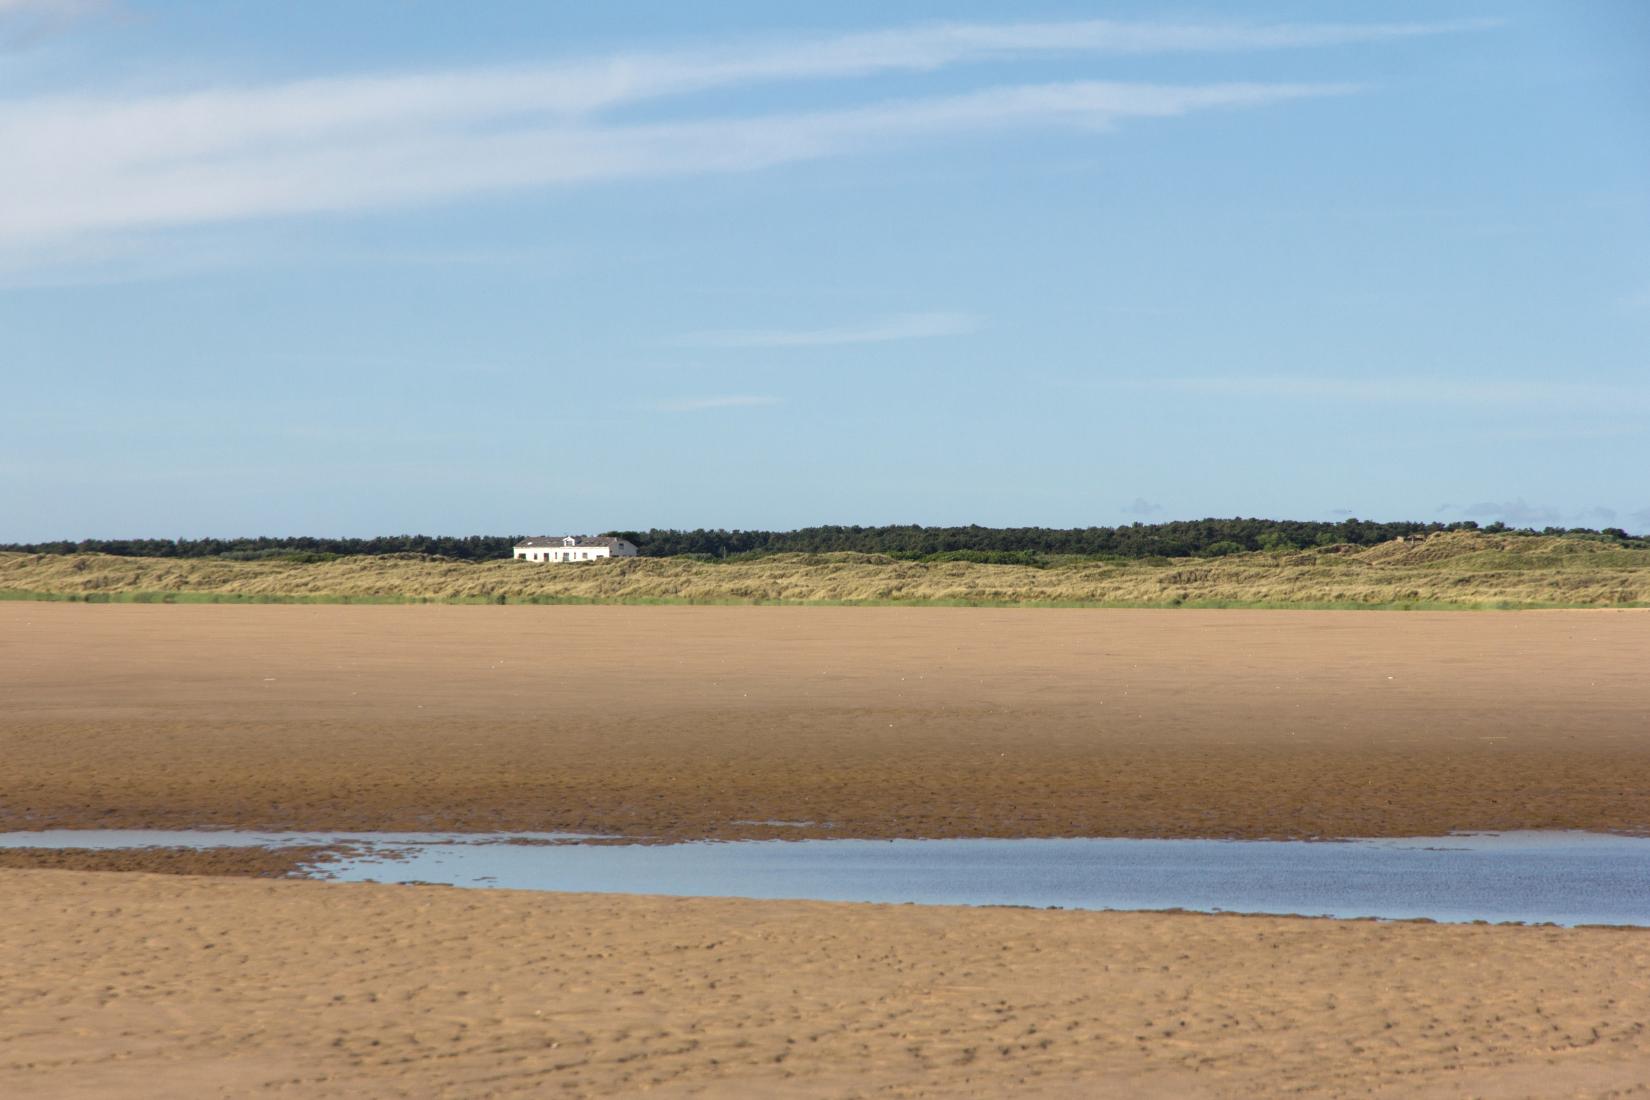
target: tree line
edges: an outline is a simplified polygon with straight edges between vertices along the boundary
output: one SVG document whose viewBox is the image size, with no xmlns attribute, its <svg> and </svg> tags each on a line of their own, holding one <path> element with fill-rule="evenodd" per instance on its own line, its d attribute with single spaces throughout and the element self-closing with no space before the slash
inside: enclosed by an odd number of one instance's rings
<svg viewBox="0 0 1650 1100">
<path fill-rule="evenodd" d="M 644 557 L 690 556 L 703 559 L 750 558 L 782 553 L 860 552 L 910 560 L 957 560 L 1034 564 L 1052 557 L 1117 558 L 1216 557 L 1245 551 L 1298 549 L 1337 544 L 1368 546 L 1398 538 L 1458 530 L 1509 531 L 1505 524 L 1381 522 L 1348 519 L 1337 522 L 1213 518 L 1111 527 L 1063 528 L 1024 527 L 820 526 L 780 532 L 713 529 L 605 532 L 634 542 Z M 430 536 L 419 534 L 364 538 L 284 537 L 172 539 L 96 539 L 1 545 L 0 550 L 52 554 L 101 553 L 121 556 L 315 561 L 355 555 L 415 554 L 470 561 L 509 558 L 520 536 Z M 1650 545 L 1619 528 L 1547 528 L 1540 532 L 1525 528 L 1517 533 L 1570 535 L 1612 540 L 1637 546 Z"/>
<path fill-rule="evenodd" d="M 1239 517 L 1068 529 L 1035 527 L 818 526 L 783 532 L 708 529 L 627 531 L 614 533 L 635 543 L 643 555 L 727 558 L 785 553 L 856 552 L 881 554 L 900 559 L 1014 561 L 1040 557 L 1067 556 L 1095 558 L 1207 557 L 1247 551 L 1300 549 L 1337 544 L 1368 546 L 1394 539 L 1454 530 L 1510 531 L 1500 522 L 1481 527 L 1476 522 L 1428 523 L 1411 521 L 1377 522 L 1352 518 L 1337 522 L 1277 520 Z M 1624 529 L 1548 528 L 1541 532 L 1523 528 L 1519 533 L 1568 534 L 1625 540 L 1630 538 Z"/>
</svg>

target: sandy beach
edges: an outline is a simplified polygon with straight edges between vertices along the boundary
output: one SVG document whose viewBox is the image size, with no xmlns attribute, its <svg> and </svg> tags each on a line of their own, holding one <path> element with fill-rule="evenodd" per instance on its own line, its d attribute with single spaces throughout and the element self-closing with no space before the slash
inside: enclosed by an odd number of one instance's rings
<svg viewBox="0 0 1650 1100">
<path fill-rule="evenodd" d="M 144 875 L 0 870 L 0 1093 L 9 1097 L 358 1096 L 1057 1097 L 1630 1097 L 1650 1092 L 1650 938 L 1638 931 L 1337 922 L 1318 920 L 570 895 Z"/>
<path fill-rule="evenodd" d="M 1650 615 L 1642 612 L 1401 613 L 737 607 L 173 606 L 0 603 L 0 828 L 252 826 L 274 828 L 565 830 L 669 838 L 783 836 L 1381 836 L 1515 828 L 1650 829 Z"/>
<path fill-rule="evenodd" d="M 1650 615 L 1635 612 L 1399 613 L 627 607 L 142 606 L 0 603 L 0 827 L 250 826 L 307 829 L 567 829 L 662 839 L 792 836 L 1212 836 L 1421 835 L 1461 828 L 1650 829 Z M 81 1098 L 205 1096 L 1208 1097 L 1626 1097 L 1650 1094 L 1650 936 L 1629 930 L 551 894 L 281 880 L 318 851 L 0 852 L 0 1096 Z"/>
</svg>

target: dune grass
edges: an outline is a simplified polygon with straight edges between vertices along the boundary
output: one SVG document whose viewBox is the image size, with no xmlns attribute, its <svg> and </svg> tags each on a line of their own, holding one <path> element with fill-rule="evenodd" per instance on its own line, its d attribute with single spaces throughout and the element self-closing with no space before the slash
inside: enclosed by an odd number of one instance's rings
<svg viewBox="0 0 1650 1100">
<path fill-rule="evenodd" d="M 1579 538 L 1453 532 L 1366 547 L 1337 546 L 1282 553 L 1247 553 L 1212 559 L 1106 562 L 1072 560 L 1045 567 L 957 562 L 910 562 L 863 554 L 786 555 L 721 563 L 667 557 L 562 565 L 509 561 L 466 562 L 413 556 L 351 557 L 314 563 L 69 555 L 0 554 L 0 598 L 149 603 L 763 604 L 956 606 L 1409 609 L 1413 610 L 1650 607 L 1650 551 Z"/>
</svg>

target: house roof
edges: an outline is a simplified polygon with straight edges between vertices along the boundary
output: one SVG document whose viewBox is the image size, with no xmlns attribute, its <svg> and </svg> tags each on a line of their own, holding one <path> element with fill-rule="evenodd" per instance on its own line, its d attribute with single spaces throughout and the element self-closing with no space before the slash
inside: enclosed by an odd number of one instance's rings
<svg viewBox="0 0 1650 1100">
<path fill-rule="evenodd" d="M 574 547 L 614 547 L 628 544 L 627 540 L 607 536 L 595 537 L 583 535 L 575 536 L 538 536 L 525 538 L 515 544 L 517 548 L 547 548 L 552 547 L 561 548 L 567 546 L 567 538 L 572 538 Z"/>
</svg>

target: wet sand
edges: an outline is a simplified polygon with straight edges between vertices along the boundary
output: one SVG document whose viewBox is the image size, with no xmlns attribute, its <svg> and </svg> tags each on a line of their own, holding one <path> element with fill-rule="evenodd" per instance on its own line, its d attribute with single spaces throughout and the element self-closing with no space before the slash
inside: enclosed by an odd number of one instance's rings
<svg viewBox="0 0 1650 1100">
<path fill-rule="evenodd" d="M 1650 814 L 1650 614 L 1639 612 L 1416 613 L 705 607 L 173 606 L 0 603 L 0 828 L 249 826 L 265 828 L 569 830 L 672 838 L 762 836 L 1190 836 L 1435 835 L 1455 829 L 1558 828 L 1646 830 Z"/>
<path fill-rule="evenodd" d="M 267 828 L 572 830 L 673 838 L 759 836 L 1187 836 L 1436 835 L 1455 829 L 1556 828 L 1646 830 L 1650 820 L 1650 614 L 1638 612 L 1408 613 L 869 608 L 173 606 L 0 603 L 0 828 L 250 826 Z"/>
<path fill-rule="evenodd" d="M 335 859 L 338 849 L 308 846 L 284 848 L 237 848 L 197 849 L 160 847 L 130 850 L 107 850 L 78 848 L 0 849 L 0 869 L 54 869 L 80 871 L 132 871 L 167 874 L 190 874 L 273 878 L 282 877 L 306 877 L 310 868 Z"/>
<path fill-rule="evenodd" d="M 1650 935 L 1634 931 L 1470 926 L 577 895 L 51 871 L 0 871 L 0 1094 L 8 1097 L 341 1096 L 1071 1097 L 1248 1097 L 1260 1095 L 1425 1097 L 1621 1097 L 1650 1095 Z"/>
</svg>

